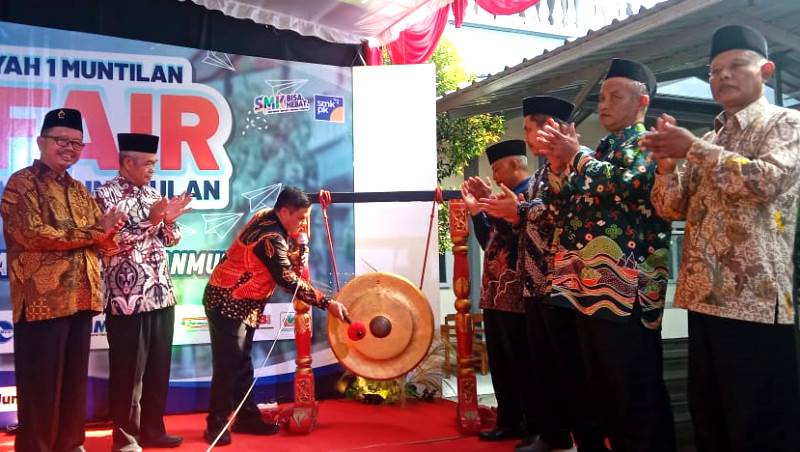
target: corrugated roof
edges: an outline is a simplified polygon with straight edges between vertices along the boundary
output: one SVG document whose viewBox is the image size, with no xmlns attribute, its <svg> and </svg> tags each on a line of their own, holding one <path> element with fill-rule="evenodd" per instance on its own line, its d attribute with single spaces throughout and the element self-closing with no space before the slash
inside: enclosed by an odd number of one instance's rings
<svg viewBox="0 0 800 452">
<path fill-rule="evenodd" d="M 566 98 L 573 98 L 587 82 L 591 82 L 602 73 L 611 57 L 621 57 L 635 59 L 649 65 L 660 81 L 673 80 L 693 76 L 703 77 L 707 73 L 708 53 L 712 32 L 720 26 L 733 23 L 749 24 L 762 31 L 769 40 L 771 58 L 778 64 L 783 80 L 784 93 L 793 96 L 800 95 L 800 35 L 796 29 L 800 19 L 800 0 L 669 0 L 609 25 L 521 63 L 457 91 L 448 94 L 437 101 L 437 112 L 449 112 L 457 117 L 519 108 L 522 98 L 529 95 L 558 92 Z"/>
</svg>

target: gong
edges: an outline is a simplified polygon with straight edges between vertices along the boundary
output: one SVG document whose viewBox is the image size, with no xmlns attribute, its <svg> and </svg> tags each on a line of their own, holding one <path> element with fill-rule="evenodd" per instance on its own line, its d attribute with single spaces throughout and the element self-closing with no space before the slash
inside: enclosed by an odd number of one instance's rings
<svg viewBox="0 0 800 452">
<path fill-rule="evenodd" d="M 417 366 L 425 357 L 431 345 L 434 331 L 432 310 L 424 294 L 409 280 L 399 275 L 382 272 L 362 274 L 354 278 L 343 287 L 336 299 L 346 307 L 353 322 L 362 322 L 366 328 L 365 334 L 359 339 L 349 337 L 347 323 L 328 315 L 328 335 L 332 350 L 341 364 L 352 373 L 372 380 L 388 380 L 404 375 Z"/>
</svg>

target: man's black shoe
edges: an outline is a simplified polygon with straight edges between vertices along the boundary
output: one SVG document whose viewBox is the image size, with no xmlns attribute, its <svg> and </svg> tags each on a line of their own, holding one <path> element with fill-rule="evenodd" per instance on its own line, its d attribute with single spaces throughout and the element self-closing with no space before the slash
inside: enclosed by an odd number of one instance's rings
<svg viewBox="0 0 800 452">
<path fill-rule="evenodd" d="M 522 434 L 519 429 L 506 427 L 500 427 L 493 430 L 487 431 L 479 432 L 478 436 L 481 441 L 504 441 L 504 440 L 521 438 Z"/>
<path fill-rule="evenodd" d="M 549 443 L 541 439 L 541 437 L 537 439 L 537 440 L 530 444 L 516 448 L 514 452 L 549 452 L 554 450 L 558 450 L 571 449 L 573 445 L 571 439 L 567 442 Z"/>
<path fill-rule="evenodd" d="M 206 428 L 203 435 L 205 440 L 208 444 L 212 444 L 216 438 L 219 432 L 218 430 L 214 430 L 213 432 Z M 216 444 L 216 446 L 225 446 L 231 444 L 231 437 L 230 433 L 227 429 L 220 437 L 219 441 Z"/>
<path fill-rule="evenodd" d="M 605 445 L 605 438 L 599 435 L 593 434 L 590 435 L 585 434 L 581 435 L 577 435 L 576 439 L 578 452 L 611 452 Z"/>
<path fill-rule="evenodd" d="M 142 438 L 139 442 L 140 446 L 148 448 L 174 448 L 180 446 L 184 439 L 180 436 L 176 436 L 165 434 L 160 437 L 156 438 Z"/>
<path fill-rule="evenodd" d="M 279 425 L 277 424 L 266 423 L 260 420 L 255 421 L 235 422 L 232 427 L 232 431 L 236 433 L 244 433 L 258 435 L 272 435 L 279 432 Z"/>
<path fill-rule="evenodd" d="M 524 437 L 522 441 L 518 443 L 515 447 L 515 451 L 518 448 L 526 446 L 535 442 L 539 435 L 537 434 L 529 434 Z"/>
</svg>

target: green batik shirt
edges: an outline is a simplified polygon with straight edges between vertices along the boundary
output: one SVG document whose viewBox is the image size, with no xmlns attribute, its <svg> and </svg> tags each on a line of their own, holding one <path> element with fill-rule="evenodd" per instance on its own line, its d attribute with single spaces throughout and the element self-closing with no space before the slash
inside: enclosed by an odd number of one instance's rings
<svg viewBox="0 0 800 452">
<path fill-rule="evenodd" d="M 559 222 L 554 240 L 555 248 L 551 302 L 558 305 L 573 307 L 582 313 L 609 319 L 626 321 L 631 318 L 637 305 L 641 321 L 646 328 L 660 329 L 668 278 L 670 223 L 657 216 L 649 198 L 655 177 L 656 164 L 649 154 L 639 148 L 639 140 L 646 132 L 645 126 L 639 122 L 604 138 L 593 153 L 582 150 L 575 155 L 566 176 L 551 176 L 554 200 L 557 207 Z"/>
</svg>

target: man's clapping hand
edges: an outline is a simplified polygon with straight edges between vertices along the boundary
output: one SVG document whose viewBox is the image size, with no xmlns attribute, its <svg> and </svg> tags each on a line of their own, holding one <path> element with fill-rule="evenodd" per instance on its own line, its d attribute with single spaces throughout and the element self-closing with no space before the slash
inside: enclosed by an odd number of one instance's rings
<svg viewBox="0 0 800 452">
<path fill-rule="evenodd" d="M 119 210 L 116 206 L 112 206 L 106 213 L 101 216 L 99 223 L 105 233 L 109 235 L 112 235 L 119 231 L 124 225 L 127 220 L 128 216 L 125 212 Z"/>
<path fill-rule="evenodd" d="M 151 206 L 149 219 L 153 224 L 157 224 L 163 221 L 169 224 L 173 224 L 180 216 L 192 210 L 188 205 L 193 199 L 191 195 L 185 192 L 172 198 L 162 198 Z"/>
</svg>

